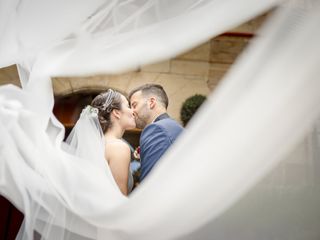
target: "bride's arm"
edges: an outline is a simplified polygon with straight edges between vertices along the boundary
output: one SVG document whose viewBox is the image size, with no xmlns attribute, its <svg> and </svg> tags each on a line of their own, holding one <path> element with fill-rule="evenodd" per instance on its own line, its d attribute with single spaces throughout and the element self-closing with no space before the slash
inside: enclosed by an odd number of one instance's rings
<svg viewBox="0 0 320 240">
<path fill-rule="evenodd" d="M 126 143 L 122 142 L 115 142 L 117 143 L 110 144 L 107 149 L 108 153 L 106 156 L 110 169 L 115 180 L 120 190 L 124 195 L 128 195 L 128 178 L 131 153 L 130 154 L 130 149 Z"/>
</svg>

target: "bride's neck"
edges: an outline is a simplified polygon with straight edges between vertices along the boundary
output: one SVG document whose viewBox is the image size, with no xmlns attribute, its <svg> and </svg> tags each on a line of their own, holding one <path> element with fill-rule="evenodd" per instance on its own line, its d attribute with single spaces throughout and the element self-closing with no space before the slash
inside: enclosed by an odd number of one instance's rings
<svg viewBox="0 0 320 240">
<path fill-rule="evenodd" d="M 116 125 L 113 126 L 107 130 L 108 131 L 104 134 L 105 136 L 105 138 L 110 139 L 121 139 L 124 133 L 124 130 L 118 126 Z"/>
</svg>

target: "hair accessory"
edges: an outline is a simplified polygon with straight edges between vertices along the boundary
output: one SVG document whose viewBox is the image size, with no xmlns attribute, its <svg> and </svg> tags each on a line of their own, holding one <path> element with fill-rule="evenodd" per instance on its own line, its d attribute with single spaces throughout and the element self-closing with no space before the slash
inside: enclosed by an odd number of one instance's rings
<svg viewBox="0 0 320 240">
<path fill-rule="evenodd" d="M 91 106 L 92 105 L 87 105 L 82 111 L 80 116 L 82 117 L 87 116 L 98 117 L 98 112 L 100 111 L 96 108 Z"/>
<path fill-rule="evenodd" d="M 101 94 L 103 95 L 107 95 L 106 99 L 103 105 L 102 104 L 102 109 L 105 110 L 111 105 L 117 93 L 117 92 L 111 89 L 108 89 L 108 91 L 104 93 Z"/>
</svg>

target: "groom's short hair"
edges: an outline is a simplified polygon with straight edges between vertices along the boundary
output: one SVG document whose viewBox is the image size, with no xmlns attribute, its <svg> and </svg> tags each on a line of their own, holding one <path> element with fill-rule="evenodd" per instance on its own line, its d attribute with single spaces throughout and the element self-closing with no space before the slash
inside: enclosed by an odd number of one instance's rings
<svg viewBox="0 0 320 240">
<path fill-rule="evenodd" d="M 135 93 L 139 91 L 141 91 L 142 95 L 145 97 L 151 95 L 155 95 L 165 108 L 167 109 L 169 102 L 168 97 L 164 89 L 161 85 L 157 84 L 145 84 L 143 85 L 138 87 L 132 90 L 129 95 L 129 99 L 131 99 L 131 96 Z"/>
</svg>

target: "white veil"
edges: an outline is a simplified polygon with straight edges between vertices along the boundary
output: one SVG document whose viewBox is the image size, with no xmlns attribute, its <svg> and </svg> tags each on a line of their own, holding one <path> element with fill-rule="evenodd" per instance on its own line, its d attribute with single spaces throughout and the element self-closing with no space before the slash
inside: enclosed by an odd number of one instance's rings
<svg viewBox="0 0 320 240">
<path fill-rule="evenodd" d="M 319 115 L 320 93 L 319 69 L 320 57 L 319 41 L 320 5 L 318 1 L 261 1 L 248 0 L 186 1 L 98 1 L 35 1 L 0 1 L 0 32 L 3 37 L 0 42 L 0 66 L 18 63 L 23 90 L 12 86 L 0 86 L 0 192 L 11 200 L 25 215 L 25 225 L 18 237 L 31 240 L 34 229 L 45 239 L 178 239 L 235 239 L 239 240 L 272 239 L 319 239 L 320 200 L 319 127 L 313 128 Z M 222 84 L 202 107 L 181 137 L 160 162 L 149 177 L 126 199 L 111 180 L 109 170 L 99 156 L 101 140 L 98 133 L 92 138 L 97 140 L 97 152 L 91 138 L 86 138 L 88 152 L 83 152 L 83 158 L 75 156 L 61 149 L 61 126 L 51 114 L 53 99 L 49 76 L 114 72 L 173 56 L 273 7 L 277 9 L 224 79 Z M 95 124 L 87 124 L 89 130 Z"/>
<path fill-rule="evenodd" d="M 76 123 L 74 127 L 66 140 L 65 145 L 66 151 L 73 155 L 77 156 L 81 158 L 88 159 L 92 158 L 92 160 L 97 160 L 97 157 L 93 157 L 91 156 L 92 152 L 97 152 L 97 156 L 104 156 L 104 141 L 103 134 L 98 118 L 98 109 L 92 107 L 88 104 L 82 111 L 79 118 Z M 93 144 L 88 144 L 90 140 Z M 89 149 L 89 148 L 94 146 L 94 149 Z"/>
<path fill-rule="evenodd" d="M 63 145 L 63 150 L 54 146 L 45 131 L 41 132 L 38 128 L 42 120 L 41 116 L 31 112 L 23 110 L 26 106 L 28 95 L 21 95 L 21 90 L 12 86 L 1 87 L 2 94 L 5 98 L 1 108 L 1 126 L 0 130 L 2 138 L 1 145 L 1 190 L 26 216 L 19 234 L 18 239 L 33 239 L 32 235 L 33 231 L 39 232 L 44 239 L 67 239 L 74 237 L 78 239 L 82 236 L 86 239 L 97 239 L 97 227 L 91 226 L 90 221 L 94 222 L 103 217 L 105 213 L 115 209 L 127 200 L 120 192 L 104 159 L 104 144 L 96 114 L 88 107 L 84 110 L 71 135 L 68 142 Z M 20 99 L 14 99 L 19 95 Z M 97 193 L 101 196 L 97 198 Z"/>
</svg>

